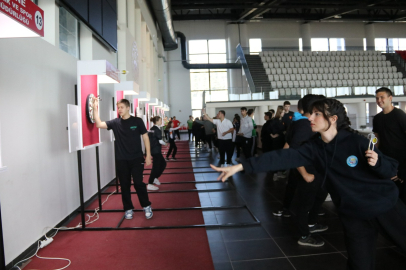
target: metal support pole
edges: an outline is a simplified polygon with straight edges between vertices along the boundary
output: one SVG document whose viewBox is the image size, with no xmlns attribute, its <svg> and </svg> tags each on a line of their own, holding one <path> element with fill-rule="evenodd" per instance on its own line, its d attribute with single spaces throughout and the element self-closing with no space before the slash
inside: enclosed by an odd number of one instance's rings
<svg viewBox="0 0 406 270">
<path fill-rule="evenodd" d="M 83 186 L 82 173 L 81 154 L 81 150 L 78 150 L 77 153 L 78 161 L 78 165 L 79 183 L 80 201 L 81 216 L 82 228 L 83 230 L 85 227 L 85 208 L 84 203 Z"/>
<path fill-rule="evenodd" d="M 97 175 L 98 193 L 99 209 L 102 210 L 102 206 L 101 189 L 100 173 L 99 156 L 99 148 L 100 147 L 96 146 L 96 159 Z"/>
</svg>

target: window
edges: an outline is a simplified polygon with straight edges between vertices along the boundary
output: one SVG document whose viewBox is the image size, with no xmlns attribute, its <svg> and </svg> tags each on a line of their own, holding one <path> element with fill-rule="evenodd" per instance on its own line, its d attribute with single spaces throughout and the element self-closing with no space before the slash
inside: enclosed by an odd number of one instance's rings
<svg viewBox="0 0 406 270">
<path fill-rule="evenodd" d="M 367 49 L 366 38 L 363 38 L 363 46 L 365 52 Z"/>
<path fill-rule="evenodd" d="M 393 52 L 397 50 L 406 50 L 406 39 L 402 38 L 391 38 L 389 39 L 388 40 L 388 46 L 389 52 Z"/>
<path fill-rule="evenodd" d="M 375 38 L 375 51 L 385 51 L 386 53 L 387 44 L 387 40 L 384 38 Z"/>
<path fill-rule="evenodd" d="M 252 55 L 256 55 L 260 52 L 262 51 L 262 44 L 261 39 L 249 39 L 249 46 L 250 54 Z"/>
<path fill-rule="evenodd" d="M 366 123 L 369 124 L 370 122 L 369 106 L 369 105 L 368 101 L 366 104 Z"/>
<path fill-rule="evenodd" d="M 328 38 L 312 38 L 311 41 L 311 50 L 314 51 L 329 51 Z"/>
<path fill-rule="evenodd" d="M 193 117 L 201 117 L 201 110 L 203 107 L 205 102 L 210 101 L 228 101 L 228 92 L 227 69 L 190 69 L 191 95 L 192 113 Z M 189 62 L 192 64 L 198 63 L 202 64 L 213 63 L 227 63 L 226 50 L 226 44 L 224 39 L 217 39 L 215 40 L 193 40 L 189 41 Z"/>
<path fill-rule="evenodd" d="M 303 51 L 303 43 L 302 38 L 299 38 L 299 51 Z"/>
<path fill-rule="evenodd" d="M 345 51 L 345 40 L 342 38 L 331 38 L 330 37 L 329 42 L 330 51 Z"/>
<path fill-rule="evenodd" d="M 312 38 L 311 41 L 311 47 L 312 51 L 345 51 L 345 40 L 342 38 Z"/>
<path fill-rule="evenodd" d="M 79 59 L 79 26 L 78 22 L 67 10 L 60 6 L 59 11 L 59 45 L 60 49 Z"/>
</svg>

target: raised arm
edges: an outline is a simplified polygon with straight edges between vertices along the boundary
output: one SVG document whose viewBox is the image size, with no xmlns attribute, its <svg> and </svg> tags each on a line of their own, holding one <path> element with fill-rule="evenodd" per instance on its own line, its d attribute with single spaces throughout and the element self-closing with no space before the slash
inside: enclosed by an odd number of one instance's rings
<svg viewBox="0 0 406 270">
<path fill-rule="evenodd" d="M 205 116 L 207 120 L 213 123 L 213 119 L 206 114 L 205 110 L 203 110 L 203 115 Z"/>
<path fill-rule="evenodd" d="M 106 122 L 103 122 L 100 120 L 98 108 L 99 102 L 97 98 L 94 98 L 93 103 L 93 113 L 95 121 L 95 123 L 96 127 L 102 129 L 106 129 L 108 128 Z"/>
</svg>

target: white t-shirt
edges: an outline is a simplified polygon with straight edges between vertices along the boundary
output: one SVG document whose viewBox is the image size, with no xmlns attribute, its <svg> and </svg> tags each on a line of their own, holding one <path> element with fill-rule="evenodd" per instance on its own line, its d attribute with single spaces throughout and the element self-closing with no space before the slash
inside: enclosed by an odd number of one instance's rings
<svg viewBox="0 0 406 270">
<path fill-rule="evenodd" d="M 218 139 L 223 140 L 233 139 L 232 138 L 232 133 L 228 133 L 224 136 L 222 136 L 223 133 L 229 131 L 233 126 L 231 121 L 227 119 L 225 119 L 222 121 L 219 119 L 213 119 L 213 123 L 217 126 L 217 131 Z"/>
</svg>

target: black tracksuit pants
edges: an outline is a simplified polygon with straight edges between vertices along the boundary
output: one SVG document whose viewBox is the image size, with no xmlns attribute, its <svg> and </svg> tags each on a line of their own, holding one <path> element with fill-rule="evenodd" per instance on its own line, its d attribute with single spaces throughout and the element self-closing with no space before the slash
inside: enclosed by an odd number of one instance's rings
<svg viewBox="0 0 406 270">
<path fill-rule="evenodd" d="M 297 222 L 299 230 L 301 236 L 306 236 L 310 235 L 309 229 L 308 225 L 313 225 L 317 223 L 318 219 L 318 214 L 321 208 L 321 207 L 327 196 L 327 192 L 322 189 L 320 179 L 315 179 L 313 182 L 309 183 L 306 182 L 296 169 L 297 175 L 291 171 L 289 177 L 298 177 L 297 189 L 297 193 L 296 195 L 298 199 L 297 201 L 298 203 L 296 213 Z"/>
<path fill-rule="evenodd" d="M 303 179 L 297 169 L 291 169 L 289 173 L 289 176 L 287 180 L 287 185 L 285 191 L 285 196 L 283 201 L 283 205 L 284 209 L 289 209 L 293 200 L 298 184 L 299 180 L 302 179 Z"/>
<path fill-rule="evenodd" d="M 344 227 L 345 241 L 348 254 L 347 269 L 352 270 L 374 270 L 375 268 L 376 245 L 378 232 L 390 239 L 400 248 L 406 253 L 406 207 L 400 199 L 395 206 L 391 210 L 372 219 L 368 220 L 352 217 L 341 214 L 340 219 Z"/>
<path fill-rule="evenodd" d="M 174 139 L 176 134 L 178 138 L 180 141 L 180 133 L 179 129 L 173 131 L 175 132 L 173 133 L 174 135 Z"/>
<path fill-rule="evenodd" d="M 252 138 L 246 138 L 244 137 L 242 145 L 242 149 L 245 157 L 245 159 L 247 159 L 251 157 L 251 152 L 252 148 L 253 140 Z"/>
<path fill-rule="evenodd" d="M 140 204 L 143 208 L 151 205 L 145 183 L 143 183 L 144 157 L 140 157 L 133 160 L 116 160 L 117 174 L 120 183 L 121 189 L 123 206 L 125 211 L 127 210 L 134 209 L 131 198 L 131 176 L 133 177 L 134 187 L 137 193 Z"/>
<path fill-rule="evenodd" d="M 206 141 L 208 144 L 210 149 L 212 149 L 212 142 L 214 138 L 214 134 L 206 134 Z"/>
<path fill-rule="evenodd" d="M 155 178 L 159 178 L 162 174 L 166 167 L 166 162 L 162 154 L 152 154 L 153 160 L 153 165 L 149 179 L 149 184 L 153 184 L 153 182 Z"/>
<path fill-rule="evenodd" d="M 168 159 L 171 154 L 172 153 L 172 158 L 175 158 L 177 151 L 177 147 L 174 139 L 170 138 L 169 139 L 170 147 L 168 153 L 167 151 L 166 159 L 167 157 Z M 172 152 L 173 151 L 173 154 Z"/>
<path fill-rule="evenodd" d="M 234 145 L 231 139 L 225 140 L 218 139 L 219 146 L 220 158 L 220 164 L 224 164 L 225 162 L 225 156 L 227 153 L 227 164 L 231 164 L 232 162 L 232 158 L 234 150 Z"/>
</svg>

